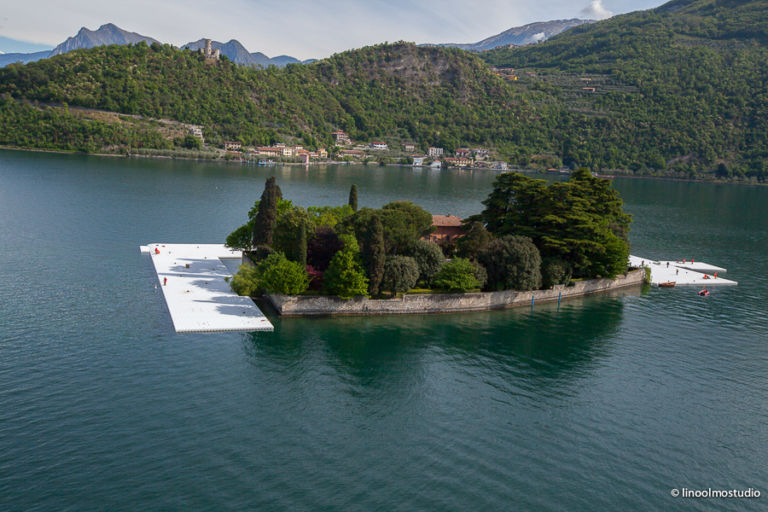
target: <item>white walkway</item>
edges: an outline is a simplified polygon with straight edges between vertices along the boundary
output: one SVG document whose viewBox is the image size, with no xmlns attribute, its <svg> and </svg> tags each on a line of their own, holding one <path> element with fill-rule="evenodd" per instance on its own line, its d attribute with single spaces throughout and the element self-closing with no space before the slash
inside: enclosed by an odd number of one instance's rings
<svg viewBox="0 0 768 512">
<path fill-rule="evenodd" d="M 232 291 L 225 277 L 231 277 L 231 273 L 222 262 L 222 258 L 241 258 L 241 251 L 233 251 L 220 244 L 151 244 L 140 248 L 142 252 L 150 255 L 176 332 L 263 331 L 273 331 L 273 326 L 266 317 L 250 298 L 239 296 Z"/>
<path fill-rule="evenodd" d="M 644 266 L 651 268 L 651 284 L 657 284 L 667 282 L 674 282 L 678 285 L 698 285 L 703 286 L 726 285 L 737 285 L 737 282 L 723 278 L 721 274 L 726 272 L 726 269 L 702 262 L 664 261 L 658 261 L 631 255 L 629 261 L 631 266 L 636 267 Z"/>
</svg>

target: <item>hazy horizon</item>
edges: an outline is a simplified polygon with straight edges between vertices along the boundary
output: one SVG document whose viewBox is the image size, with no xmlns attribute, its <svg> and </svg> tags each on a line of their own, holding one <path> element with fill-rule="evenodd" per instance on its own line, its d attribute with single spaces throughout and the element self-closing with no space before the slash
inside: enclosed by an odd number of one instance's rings
<svg viewBox="0 0 768 512">
<path fill-rule="evenodd" d="M 543 0 L 539 2 L 520 0 L 486 0 L 475 2 L 425 0 L 408 3 L 402 0 L 356 2 L 352 0 L 338 0 L 334 2 L 295 0 L 232 0 L 221 5 L 198 0 L 154 2 L 150 0 L 137 0 L 130 4 L 105 4 L 88 0 L 72 0 L 64 4 L 47 0 L 32 0 L 9 6 L 0 15 L 0 51 L 7 53 L 27 53 L 52 48 L 75 34 L 83 27 L 94 30 L 106 23 L 112 23 L 123 29 L 178 46 L 203 38 L 221 41 L 237 40 L 251 52 L 262 52 L 269 56 L 288 55 L 301 59 L 320 58 L 345 50 L 388 41 L 404 40 L 419 43 L 473 43 L 514 27 L 536 22 L 571 18 L 604 19 L 612 15 L 656 7 L 665 2 L 658 0 L 585 0 L 575 3 L 564 0 Z"/>
</svg>

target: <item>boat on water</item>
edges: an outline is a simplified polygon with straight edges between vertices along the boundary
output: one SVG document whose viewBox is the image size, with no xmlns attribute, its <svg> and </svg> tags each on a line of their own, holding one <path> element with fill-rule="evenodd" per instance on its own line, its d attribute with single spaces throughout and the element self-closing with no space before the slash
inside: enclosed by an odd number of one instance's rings
<svg viewBox="0 0 768 512">
<path fill-rule="evenodd" d="M 667 282 L 661 282 L 657 285 L 660 287 L 666 287 L 668 288 L 675 287 L 676 283 L 675 281 L 669 281 Z"/>
</svg>

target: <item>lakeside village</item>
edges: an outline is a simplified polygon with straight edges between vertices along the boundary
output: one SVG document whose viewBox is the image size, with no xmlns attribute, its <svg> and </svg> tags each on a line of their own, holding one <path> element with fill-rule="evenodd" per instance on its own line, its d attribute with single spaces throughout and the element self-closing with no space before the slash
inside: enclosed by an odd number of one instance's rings
<svg viewBox="0 0 768 512">
<path fill-rule="evenodd" d="M 410 142 L 405 142 L 392 149 L 387 142 L 375 141 L 368 143 L 355 143 L 342 129 L 331 133 L 334 143 L 330 154 L 324 147 L 313 151 L 305 148 L 301 145 L 290 145 L 283 143 L 276 143 L 271 146 L 245 146 L 239 141 L 224 141 L 223 148 L 227 157 L 261 165 L 271 165 L 277 163 L 300 163 L 306 165 L 313 163 L 360 163 L 397 164 L 438 169 L 445 167 L 459 168 L 488 169 L 504 171 L 508 169 L 508 162 L 493 160 L 491 151 L 485 148 L 457 148 L 450 157 L 442 147 L 428 147 L 425 153 L 419 153 L 417 144 Z M 194 125 L 190 130 L 190 135 L 204 142 L 202 127 Z"/>
<path fill-rule="evenodd" d="M 302 208 L 285 199 L 274 177 L 268 179 L 263 193 L 250 211 L 247 222 L 227 236 L 226 247 L 243 253 L 243 264 L 231 281 L 232 289 L 241 296 L 266 297 L 281 314 L 291 306 L 297 315 L 303 311 L 295 308 L 297 299 L 308 299 L 311 304 L 302 310 L 307 314 L 334 314 L 345 308 L 344 303 L 370 302 L 362 307 L 363 314 L 397 312 L 386 306 L 413 294 L 423 297 L 455 297 L 460 293 L 482 298 L 487 295 L 467 292 L 501 292 L 502 307 L 511 305 L 519 292 L 555 290 L 555 301 L 570 287 L 582 294 L 642 282 L 641 272 L 634 272 L 628 281 L 629 233 L 631 217 L 623 211 L 623 202 L 608 180 L 594 177 L 588 170 L 576 170 L 567 182 L 550 183 L 514 172 L 499 175 L 481 213 L 463 220 L 451 215 L 433 215 L 409 201 L 395 201 L 378 208 L 358 208 L 357 186 L 352 185 L 347 205 Z M 439 310 L 423 304 L 413 312 Z"/>
</svg>

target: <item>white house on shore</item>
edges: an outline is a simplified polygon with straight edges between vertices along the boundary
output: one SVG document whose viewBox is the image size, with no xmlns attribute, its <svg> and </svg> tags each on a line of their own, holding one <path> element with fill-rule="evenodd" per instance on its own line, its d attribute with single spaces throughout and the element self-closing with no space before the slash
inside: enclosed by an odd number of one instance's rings
<svg viewBox="0 0 768 512">
<path fill-rule="evenodd" d="M 189 134 L 197 138 L 202 142 L 204 142 L 203 132 L 202 130 L 202 126 L 195 125 L 191 125 L 189 130 Z"/>
</svg>

